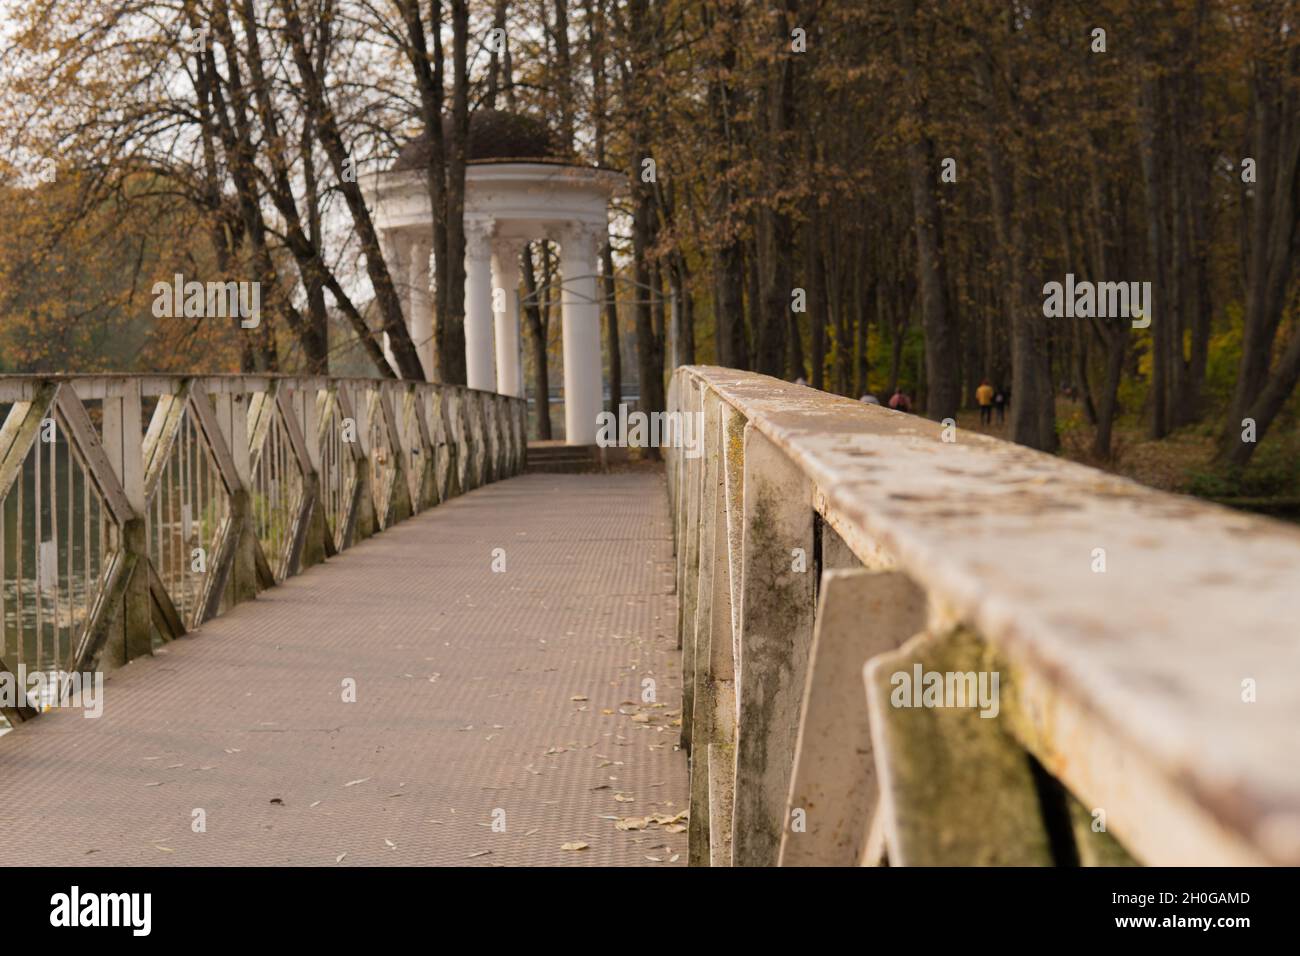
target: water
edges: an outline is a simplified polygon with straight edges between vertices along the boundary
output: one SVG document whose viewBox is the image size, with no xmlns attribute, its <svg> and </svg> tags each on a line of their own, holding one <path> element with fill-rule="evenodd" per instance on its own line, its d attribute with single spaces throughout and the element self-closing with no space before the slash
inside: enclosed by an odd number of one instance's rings
<svg viewBox="0 0 1300 956">
<path fill-rule="evenodd" d="M 109 531 L 98 495 L 61 435 L 52 445 L 38 442 L 28 453 L 18 477 L 0 504 L 0 606 L 0 657 L 10 669 L 22 661 L 32 668 L 63 664 L 72 651 L 100 587 Z M 40 455 L 40 496 L 38 492 L 36 454 Z"/>
</svg>

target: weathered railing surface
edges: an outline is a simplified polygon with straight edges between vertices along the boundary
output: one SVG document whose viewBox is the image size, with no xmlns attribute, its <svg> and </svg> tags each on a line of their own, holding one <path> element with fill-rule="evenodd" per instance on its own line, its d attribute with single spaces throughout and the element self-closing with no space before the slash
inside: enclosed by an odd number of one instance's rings
<svg viewBox="0 0 1300 956">
<path fill-rule="evenodd" d="M 682 735 L 691 759 L 690 860 L 696 864 L 1161 864 L 1300 863 L 1300 529 L 1159 492 L 1021 447 L 750 373 L 694 367 L 677 369 L 670 391 L 670 409 L 703 415 L 704 455 L 670 454 L 685 685 Z"/>
<path fill-rule="evenodd" d="M 0 672 L 80 673 L 117 666 L 181 634 L 228 607 L 392 524 L 462 492 L 521 471 L 527 454 L 523 400 L 451 386 L 395 381 L 257 376 L 0 376 Z M 34 707 L 4 707 L 10 722 L 34 716 Z"/>
</svg>

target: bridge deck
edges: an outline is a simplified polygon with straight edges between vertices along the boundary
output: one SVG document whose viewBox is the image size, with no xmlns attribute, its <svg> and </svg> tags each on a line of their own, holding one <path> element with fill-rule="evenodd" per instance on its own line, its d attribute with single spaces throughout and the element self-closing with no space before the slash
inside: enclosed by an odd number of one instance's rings
<svg viewBox="0 0 1300 956">
<path fill-rule="evenodd" d="M 79 711 L 53 711 L 0 739 L 0 864 L 177 864 L 181 865 L 526 864 L 685 865 L 686 836 L 673 823 L 620 831 L 615 818 L 678 815 L 687 805 L 685 757 L 677 749 L 681 675 L 675 651 L 670 529 L 661 475 L 638 473 L 611 475 L 529 475 L 488 486 L 408 520 L 208 623 L 199 631 L 109 676 L 102 719 L 84 719 Z M 655 679 L 658 705 L 640 703 L 644 678 Z M 494 548 L 504 548 L 505 573 L 491 570 Z M 343 702 L 344 679 L 356 681 L 356 703 Z M 192 832 L 196 808 L 206 814 L 206 832 Z"/>
</svg>

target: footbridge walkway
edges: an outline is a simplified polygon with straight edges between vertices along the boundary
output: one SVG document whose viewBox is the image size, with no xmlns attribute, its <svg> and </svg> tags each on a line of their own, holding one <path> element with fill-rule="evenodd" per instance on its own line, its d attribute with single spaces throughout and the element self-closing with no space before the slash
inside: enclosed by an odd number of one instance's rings
<svg viewBox="0 0 1300 956">
<path fill-rule="evenodd" d="M 518 399 L 433 384 L 250 377 L 0 378 L 0 662 L 7 675 L 66 675 L 3 707 L 11 731 L 0 739 L 0 864 L 686 865 L 686 764 L 679 745 L 680 666 L 673 633 L 672 554 L 662 472 L 525 475 L 524 404 Z"/>
</svg>

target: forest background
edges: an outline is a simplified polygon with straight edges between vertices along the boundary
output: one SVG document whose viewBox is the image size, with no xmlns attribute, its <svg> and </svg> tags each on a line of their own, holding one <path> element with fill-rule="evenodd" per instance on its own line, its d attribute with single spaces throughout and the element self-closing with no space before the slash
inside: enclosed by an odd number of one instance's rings
<svg viewBox="0 0 1300 956">
<path fill-rule="evenodd" d="M 427 182 L 433 207 L 439 378 L 463 383 L 463 185 L 473 116 L 501 110 L 546 124 L 558 152 L 628 174 L 603 254 L 605 370 L 611 405 L 626 394 L 648 409 L 663 408 L 665 377 L 676 363 L 708 363 L 756 370 L 852 397 L 908 392 L 925 415 L 978 429 L 974 391 L 985 379 L 1010 396 L 1007 420 L 994 434 L 1135 475 L 1145 482 L 1285 514 L 1300 510 L 1300 8 L 1294 0 L 478 0 L 0 0 L 0 372 L 249 370 L 418 377 L 419 361 L 401 318 L 402 289 L 385 262 L 361 185 L 422 130 L 430 130 Z M 558 249 L 539 240 L 523 254 L 529 394 L 536 399 L 559 381 Z M 152 285 L 175 275 L 262 283 L 263 322 L 250 331 L 233 322 L 154 317 Z M 1151 308 L 1141 319 L 1044 316 L 1044 286 L 1070 275 L 1083 282 L 1151 282 Z"/>
</svg>

